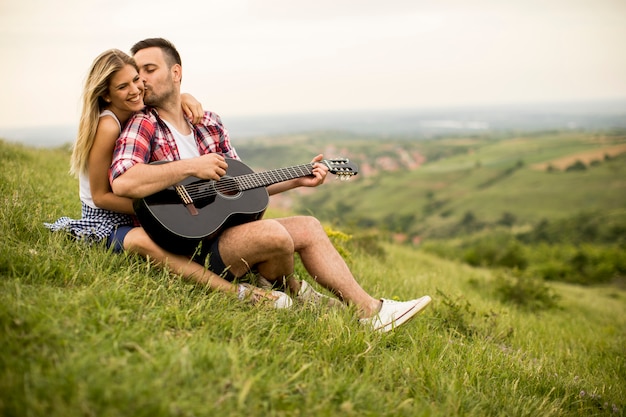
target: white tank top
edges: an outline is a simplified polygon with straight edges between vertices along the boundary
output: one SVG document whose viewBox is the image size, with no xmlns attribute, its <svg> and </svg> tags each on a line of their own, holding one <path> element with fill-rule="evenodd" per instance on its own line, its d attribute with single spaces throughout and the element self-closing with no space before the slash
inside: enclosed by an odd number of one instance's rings
<svg viewBox="0 0 626 417">
<path fill-rule="evenodd" d="M 79 173 L 79 193 L 81 201 L 90 207 L 97 208 L 93 201 L 92 195 L 90 187 L 88 171 L 88 166 L 87 171 Z M 109 110 L 105 110 L 100 113 L 99 117 L 110 116 L 116 121 L 119 128 L 118 135 L 121 133 L 121 124 L 115 114 Z"/>
</svg>

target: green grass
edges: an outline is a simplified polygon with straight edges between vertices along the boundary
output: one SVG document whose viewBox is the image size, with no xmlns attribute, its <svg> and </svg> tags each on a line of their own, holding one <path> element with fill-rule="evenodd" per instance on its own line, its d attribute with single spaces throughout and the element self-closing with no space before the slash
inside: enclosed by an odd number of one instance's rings
<svg viewBox="0 0 626 417">
<path fill-rule="evenodd" d="M 249 306 L 227 296 L 189 285 L 135 257 L 108 253 L 99 246 L 88 247 L 47 231 L 41 224 L 64 214 L 78 216 L 77 183 L 67 175 L 68 150 L 35 150 L 0 142 L 1 183 L 0 234 L 0 410 L 2 416 L 338 416 L 557 416 L 622 415 L 626 412 L 626 292 L 614 287 L 581 287 L 555 283 L 547 287 L 559 296 L 555 307 L 528 309 L 504 301 L 498 292 L 500 273 L 449 261 L 406 247 L 380 243 L 387 256 L 371 256 L 346 242 L 347 259 L 364 287 L 373 294 L 391 298 L 406 298 L 428 293 L 435 299 L 429 309 L 409 324 L 389 334 L 378 335 L 360 328 L 351 311 L 298 308 L 287 312 Z"/>
</svg>

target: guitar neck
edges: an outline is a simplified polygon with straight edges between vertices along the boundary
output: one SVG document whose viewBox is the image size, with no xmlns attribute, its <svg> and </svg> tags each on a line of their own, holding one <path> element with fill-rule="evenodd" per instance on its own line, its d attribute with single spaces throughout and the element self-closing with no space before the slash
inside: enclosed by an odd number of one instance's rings
<svg viewBox="0 0 626 417">
<path fill-rule="evenodd" d="M 243 191 L 267 186 L 294 179 L 313 175 L 313 163 L 294 166 L 276 169 L 262 172 L 246 174 L 235 177 L 234 178 L 240 190 Z"/>
</svg>

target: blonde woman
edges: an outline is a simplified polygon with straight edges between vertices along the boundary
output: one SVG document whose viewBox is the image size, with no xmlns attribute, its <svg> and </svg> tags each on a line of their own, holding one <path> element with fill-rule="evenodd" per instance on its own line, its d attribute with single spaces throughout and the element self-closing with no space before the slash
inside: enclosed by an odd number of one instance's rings
<svg viewBox="0 0 626 417">
<path fill-rule="evenodd" d="M 83 105 L 77 140 L 73 148 L 70 172 L 78 177 L 82 214 L 81 219 L 75 220 L 64 216 L 51 224 L 44 224 L 52 231 L 65 231 L 79 240 L 94 242 L 106 240 L 107 246 L 115 252 L 126 250 L 146 257 L 186 279 L 228 292 L 236 293 L 240 299 L 247 299 L 254 302 L 262 299 L 272 301 L 277 308 L 291 306 L 291 300 L 286 294 L 276 291 L 266 291 L 246 285 L 229 285 L 222 288 L 215 284 L 217 275 L 186 257 L 167 252 L 154 243 L 144 230 L 135 220 L 132 199 L 116 196 L 111 190 L 108 175 L 115 143 L 125 124 L 134 113 L 144 108 L 144 84 L 138 73 L 138 69 L 132 57 L 115 48 L 103 53 L 95 59 L 88 74 L 83 94 Z M 182 94 L 182 109 L 193 124 L 198 122 L 205 116 L 201 105 L 190 95 Z"/>
<path fill-rule="evenodd" d="M 132 200 L 116 196 L 111 190 L 108 178 L 108 172 L 116 139 L 130 116 L 144 107 L 143 97 L 144 85 L 138 74 L 138 69 L 132 57 L 117 49 L 112 49 L 104 52 L 95 59 L 87 76 L 83 93 L 83 104 L 77 139 L 74 145 L 71 160 L 70 172 L 79 178 L 79 193 L 82 205 L 82 215 L 80 220 L 74 220 L 64 217 L 47 226 L 52 230 L 65 230 L 80 240 L 100 241 L 106 238 L 115 251 L 121 251 L 124 235 L 134 224 Z M 197 121 L 202 117 L 203 111 L 199 103 L 189 95 L 183 95 L 183 109 L 187 115 Z M 111 233 L 117 233 L 117 237 Z"/>
</svg>

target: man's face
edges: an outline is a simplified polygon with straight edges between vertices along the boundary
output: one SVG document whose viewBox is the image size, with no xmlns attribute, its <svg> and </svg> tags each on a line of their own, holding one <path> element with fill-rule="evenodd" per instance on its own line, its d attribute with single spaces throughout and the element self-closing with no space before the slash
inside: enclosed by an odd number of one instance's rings
<svg viewBox="0 0 626 417">
<path fill-rule="evenodd" d="M 140 50 L 133 56 L 139 68 L 139 75 L 144 80 L 145 86 L 145 90 L 144 101 L 146 105 L 157 107 L 162 107 L 176 92 L 173 77 L 173 73 L 168 66 L 161 48 L 152 47 Z"/>
</svg>

